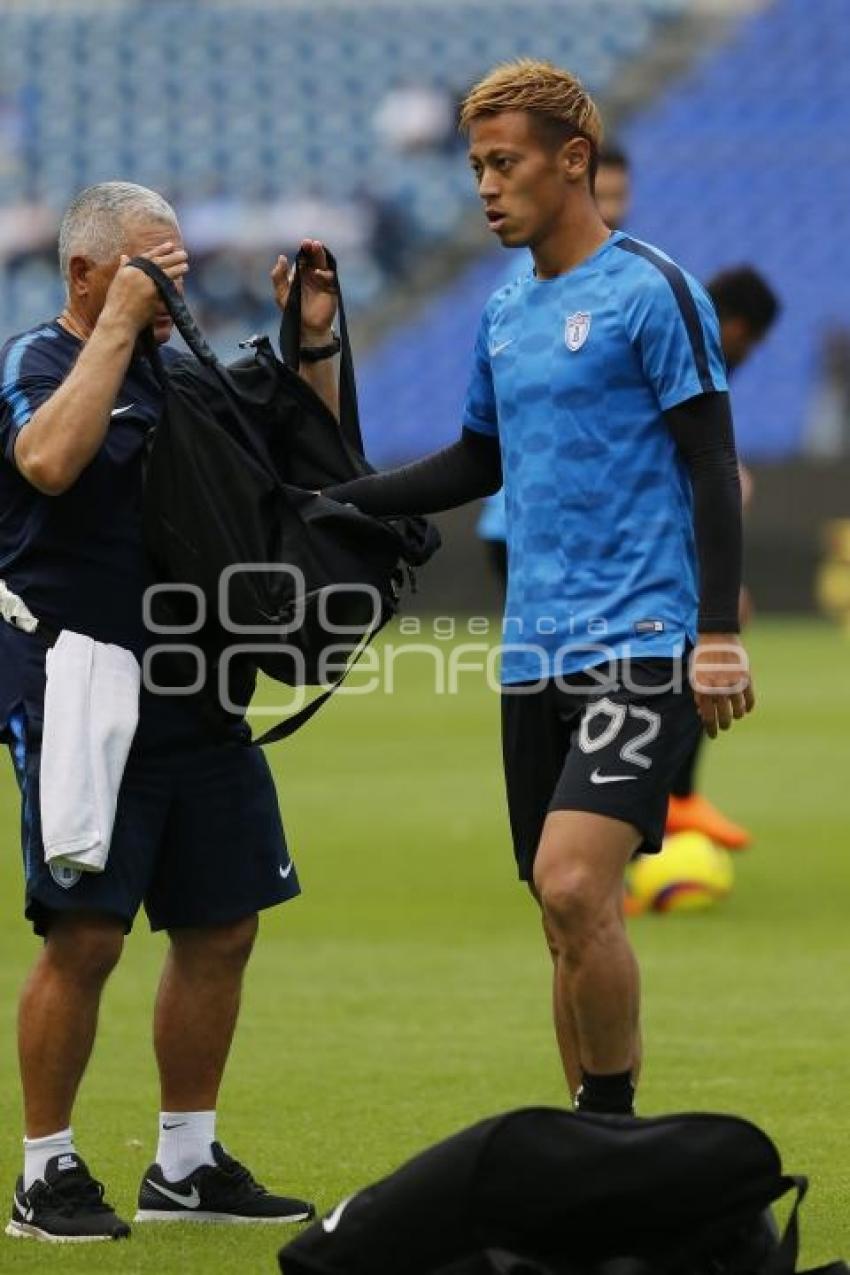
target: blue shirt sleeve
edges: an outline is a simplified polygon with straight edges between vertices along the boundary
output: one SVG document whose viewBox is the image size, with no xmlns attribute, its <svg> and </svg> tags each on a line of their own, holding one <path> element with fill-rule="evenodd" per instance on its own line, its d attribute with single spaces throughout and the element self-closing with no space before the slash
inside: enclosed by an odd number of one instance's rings
<svg viewBox="0 0 850 1275">
<path fill-rule="evenodd" d="M 505 541 L 507 537 L 505 492 L 503 486 L 499 491 L 488 497 L 484 502 L 477 526 L 477 533 L 481 539 L 488 540 Z"/>
<path fill-rule="evenodd" d="M 655 392 L 663 411 L 699 395 L 727 389 L 726 367 L 721 345 L 718 318 L 711 299 L 699 283 L 669 260 L 658 255 L 652 257 L 652 265 L 640 273 L 639 286 L 630 289 L 625 299 L 624 318 L 629 338 L 640 358 L 645 375 Z"/>
<path fill-rule="evenodd" d="M 490 324 L 489 311 L 485 309 L 479 328 L 476 340 L 471 374 L 462 419 L 463 426 L 489 436 L 498 436 L 498 420 L 489 351 L 489 330 Z"/>
<path fill-rule="evenodd" d="M 29 421 L 38 409 L 58 389 L 62 379 L 54 363 L 42 356 L 31 333 L 9 342 L 0 355 L 0 446 L 6 459 L 14 464 L 14 447 L 19 432 Z"/>
</svg>

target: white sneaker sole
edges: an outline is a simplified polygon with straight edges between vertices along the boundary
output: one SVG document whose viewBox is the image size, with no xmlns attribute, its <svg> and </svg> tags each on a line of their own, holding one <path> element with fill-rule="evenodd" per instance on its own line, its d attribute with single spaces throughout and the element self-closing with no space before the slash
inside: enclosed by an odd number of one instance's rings
<svg viewBox="0 0 850 1275">
<path fill-rule="evenodd" d="M 95 1235 L 65 1236 L 52 1234 L 29 1224 L 10 1221 L 5 1230 L 5 1234 L 11 1238 L 24 1239 L 31 1239 L 36 1241 L 61 1244 L 74 1243 L 85 1243 L 109 1241 L 113 1241 L 114 1237 L 106 1235 Z"/>
<path fill-rule="evenodd" d="M 281 1217 L 267 1217 L 243 1216 L 199 1210 L 195 1211 L 186 1211 L 139 1209 L 134 1218 L 134 1223 L 156 1222 L 175 1223 L 185 1222 L 192 1223 L 255 1224 L 292 1224 L 310 1220 L 311 1215 L 307 1212 Z"/>
</svg>

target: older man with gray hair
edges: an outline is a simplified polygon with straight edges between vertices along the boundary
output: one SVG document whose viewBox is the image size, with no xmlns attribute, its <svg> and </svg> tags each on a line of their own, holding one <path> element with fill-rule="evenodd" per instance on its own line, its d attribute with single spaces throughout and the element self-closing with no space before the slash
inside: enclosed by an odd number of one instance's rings
<svg viewBox="0 0 850 1275">
<path fill-rule="evenodd" d="M 10 749 L 22 795 L 27 918 L 45 942 L 20 997 L 19 1050 L 25 1114 L 24 1169 L 16 1188 L 7 1234 L 57 1242 L 122 1238 L 130 1233 L 75 1149 L 71 1112 L 93 1045 L 101 993 L 141 903 L 154 929 L 167 931 L 169 945 L 154 1011 L 154 1041 L 162 1097 L 156 1157 L 142 1180 L 136 1220 L 301 1221 L 313 1215 L 312 1204 L 268 1192 L 216 1141 L 216 1100 L 238 1013 L 242 978 L 258 927 L 258 912 L 299 894 L 297 876 L 286 846 L 270 769 L 242 720 L 229 721 L 217 736 L 192 700 L 141 693 L 138 724 L 124 769 L 105 869 L 94 873 L 44 859 L 39 781 L 54 779 L 41 768 L 47 653 L 58 636 L 68 632 L 142 656 L 146 643 L 142 602 L 147 580 L 141 533 L 142 462 L 145 440 L 161 409 L 161 391 L 139 338 L 148 329 L 161 347 L 171 336 L 171 321 L 152 282 L 126 261 L 139 254 L 157 263 L 179 288 L 189 265 L 174 211 L 158 194 L 130 183 L 110 182 L 86 189 L 72 202 L 61 223 L 59 250 L 68 299 L 61 316 L 7 342 L 0 355 L 0 730 Z M 329 359 L 337 290 L 321 245 L 310 240 L 304 279 L 302 345 L 314 347 L 301 369 L 328 403 L 335 401 L 336 372 Z M 271 274 L 276 297 L 286 301 L 288 264 L 280 257 Z"/>
</svg>

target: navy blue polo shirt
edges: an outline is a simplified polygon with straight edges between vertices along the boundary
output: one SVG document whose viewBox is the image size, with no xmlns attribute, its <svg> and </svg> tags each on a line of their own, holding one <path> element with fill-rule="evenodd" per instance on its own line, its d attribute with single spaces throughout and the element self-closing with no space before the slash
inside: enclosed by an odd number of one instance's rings
<svg viewBox="0 0 850 1275">
<path fill-rule="evenodd" d="M 72 369 L 84 345 L 55 320 L 9 340 L 0 352 L 0 577 L 23 600 L 34 615 L 57 628 L 69 628 L 103 642 L 119 644 L 140 656 L 145 644 L 142 603 L 147 576 L 142 544 L 142 460 L 146 436 L 159 417 L 162 393 L 147 361 L 134 355 L 114 406 L 104 442 L 95 457 L 66 492 L 53 496 L 41 493 L 15 469 L 14 444 L 40 406 L 56 391 Z M 40 663 L 31 639 L 0 622 L 0 727 L 20 695 L 22 684 L 31 682 L 32 662 Z M 164 350 L 166 359 L 180 356 Z"/>
</svg>

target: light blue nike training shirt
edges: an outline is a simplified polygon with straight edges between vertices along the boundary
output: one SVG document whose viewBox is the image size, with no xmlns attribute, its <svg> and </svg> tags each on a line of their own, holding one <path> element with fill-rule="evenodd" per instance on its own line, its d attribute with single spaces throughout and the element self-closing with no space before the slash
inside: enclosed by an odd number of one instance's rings
<svg viewBox="0 0 850 1275">
<path fill-rule="evenodd" d="M 717 317 L 706 291 L 659 250 L 616 231 L 592 256 L 562 276 L 542 281 L 530 273 L 496 292 L 487 304 L 480 324 L 463 426 L 500 439 L 505 489 L 509 578 L 503 636 L 502 683 L 512 684 L 577 672 L 610 659 L 677 656 L 695 639 L 698 599 L 690 483 L 662 413 L 696 395 L 728 388 Z"/>
</svg>

